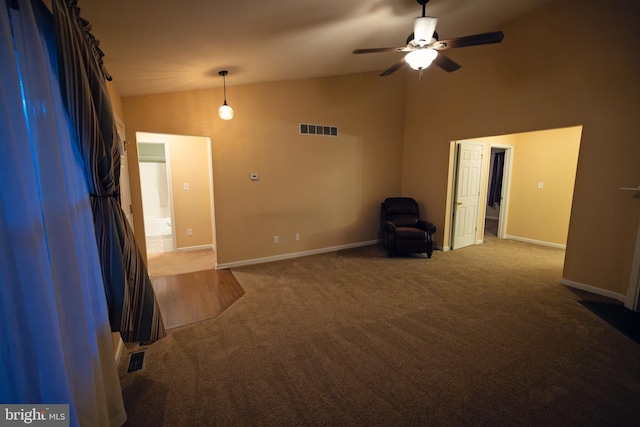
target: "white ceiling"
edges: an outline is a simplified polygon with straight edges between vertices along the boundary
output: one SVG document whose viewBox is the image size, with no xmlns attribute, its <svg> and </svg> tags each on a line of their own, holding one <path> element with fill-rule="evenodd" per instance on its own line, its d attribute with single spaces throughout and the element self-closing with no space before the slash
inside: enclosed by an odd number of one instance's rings
<svg viewBox="0 0 640 427">
<path fill-rule="evenodd" d="M 221 86 L 222 79 L 218 74 L 219 70 L 228 69 L 227 86 L 373 71 L 383 71 L 401 58 L 399 52 L 353 55 L 352 51 L 357 48 L 404 46 L 407 37 L 413 30 L 413 18 L 421 15 L 421 6 L 414 0 L 167 0 L 79 0 L 81 15 L 92 23 L 92 33 L 100 40 L 107 67 L 121 96 L 127 96 L 179 91 Z M 437 31 L 442 39 L 498 30 L 505 24 L 552 0 L 431 0 L 427 5 L 427 15 L 438 17 Z"/>
</svg>

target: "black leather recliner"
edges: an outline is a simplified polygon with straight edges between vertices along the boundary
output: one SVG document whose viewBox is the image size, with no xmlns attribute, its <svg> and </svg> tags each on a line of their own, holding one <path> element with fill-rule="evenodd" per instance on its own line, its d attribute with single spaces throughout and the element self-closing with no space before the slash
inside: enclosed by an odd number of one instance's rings
<svg viewBox="0 0 640 427">
<path fill-rule="evenodd" d="M 389 257 L 393 257 L 396 253 L 426 253 L 430 259 L 433 251 L 433 235 L 436 230 L 436 226 L 429 222 L 420 219 L 418 204 L 414 199 L 405 197 L 387 198 L 381 205 L 381 225 L 382 243 Z"/>
</svg>

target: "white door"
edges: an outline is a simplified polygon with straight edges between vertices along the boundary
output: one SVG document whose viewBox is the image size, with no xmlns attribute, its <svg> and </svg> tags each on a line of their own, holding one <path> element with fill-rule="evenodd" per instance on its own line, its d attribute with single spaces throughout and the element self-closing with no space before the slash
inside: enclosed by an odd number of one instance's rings
<svg viewBox="0 0 640 427">
<path fill-rule="evenodd" d="M 116 116 L 114 116 L 117 130 L 117 135 L 120 148 L 121 161 L 120 178 L 120 188 L 121 206 L 132 230 L 134 229 L 132 203 L 131 199 L 130 186 L 128 167 L 128 156 L 125 138 L 125 127 L 121 120 Z"/>
<path fill-rule="evenodd" d="M 483 153 L 484 147 L 480 144 L 462 142 L 458 144 L 458 156 L 455 199 L 455 213 L 453 227 L 452 249 L 456 249 L 475 244 L 477 231 L 480 185 Z"/>
</svg>

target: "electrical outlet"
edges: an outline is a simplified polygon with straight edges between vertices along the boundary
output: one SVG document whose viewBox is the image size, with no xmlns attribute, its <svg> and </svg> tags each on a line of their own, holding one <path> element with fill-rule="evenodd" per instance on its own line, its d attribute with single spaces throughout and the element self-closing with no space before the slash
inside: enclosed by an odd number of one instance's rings
<svg viewBox="0 0 640 427">
<path fill-rule="evenodd" d="M 273 240 L 274 244 L 278 244 L 279 242 L 279 235 L 278 237 L 277 235 L 273 237 Z"/>
<path fill-rule="evenodd" d="M 192 233 L 192 229 L 188 228 L 190 229 L 187 229 L 187 234 L 188 236 L 192 236 L 193 232 Z"/>
<path fill-rule="evenodd" d="M 295 235 L 295 240 L 298 241 L 300 240 L 300 235 L 301 234 L 297 233 Z"/>
</svg>

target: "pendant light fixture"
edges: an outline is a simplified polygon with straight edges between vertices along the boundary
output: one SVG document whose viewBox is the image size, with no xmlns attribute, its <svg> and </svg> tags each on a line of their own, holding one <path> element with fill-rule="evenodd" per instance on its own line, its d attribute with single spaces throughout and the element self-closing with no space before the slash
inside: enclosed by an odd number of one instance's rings
<svg viewBox="0 0 640 427">
<path fill-rule="evenodd" d="M 221 70 L 223 71 L 219 71 L 219 75 L 223 77 L 224 93 L 224 101 L 223 105 L 219 108 L 218 113 L 220 118 L 224 120 L 230 120 L 234 117 L 234 112 L 232 108 L 227 104 L 226 95 L 226 80 L 225 76 L 229 73 L 225 70 Z"/>
</svg>

